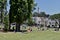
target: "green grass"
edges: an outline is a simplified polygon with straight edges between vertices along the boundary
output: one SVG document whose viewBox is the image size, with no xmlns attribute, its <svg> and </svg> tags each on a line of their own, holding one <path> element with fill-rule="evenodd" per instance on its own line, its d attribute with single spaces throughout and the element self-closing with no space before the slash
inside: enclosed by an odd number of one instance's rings
<svg viewBox="0 0 60 40">
<path fill-rule="evenodd" d="M 24 33 L 18 32 L 19 33 L 9 32 L 6 33 L 0 32 L 0 40 L 60 40 L 60 31 L 54 32 L 56 31 L 51 30 L 53 31 L 50 30 L 46 31 L 38 31 L 35 27 L 32 32 L 28 33 Z"/>
</svg>

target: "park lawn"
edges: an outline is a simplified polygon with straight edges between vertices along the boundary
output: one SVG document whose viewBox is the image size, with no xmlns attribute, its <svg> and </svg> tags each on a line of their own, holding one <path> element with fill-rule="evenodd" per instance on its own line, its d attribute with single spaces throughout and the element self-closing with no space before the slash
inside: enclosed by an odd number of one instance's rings
<svg viewBox="0 0 60 40">
<path fill-rule="evenodd" d="M 0 40 L 60 40 L 60 31 L 57 31 L 57 32 L 49 30 L 45 31 L 39 31 L 36 29 L 35 29 L 31 32 L 29 33 L 25 32 L 27 33 L 16 32 L 18 33 L 12 32 L 8 32 L 6 33 L 0 32 Z"/>
</svg>

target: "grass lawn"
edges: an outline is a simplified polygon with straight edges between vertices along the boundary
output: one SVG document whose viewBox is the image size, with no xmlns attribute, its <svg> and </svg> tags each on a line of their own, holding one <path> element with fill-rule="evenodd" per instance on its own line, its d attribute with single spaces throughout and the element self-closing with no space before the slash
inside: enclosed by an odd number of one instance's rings
<svg viewBox="0 0 60 40">
<path fill-rule="evenodd" d="M 0 40 L 60 40 L 60 31 L 54 32 L 56 31 L 50 31 L 52 30 L 48 31 L 50 30 L 46 31 L 39 31 L 35 29 L 31 32 L 29 33 L 25 33 L 17 32 L 19 33 L 9 32 L 6 33 L 0 32 Z"/>
</svg>

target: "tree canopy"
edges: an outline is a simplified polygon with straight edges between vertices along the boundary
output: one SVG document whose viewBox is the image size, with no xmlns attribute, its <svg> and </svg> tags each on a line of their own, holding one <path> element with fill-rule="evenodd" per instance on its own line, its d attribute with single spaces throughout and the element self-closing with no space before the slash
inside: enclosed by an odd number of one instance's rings
<svg viewBox="0 0 60 40">
<path fill-rule="evenodd" d="M 32 10 L 33 0 L 10 0 L 10 6 L 11 4 L 10 8 L 9 17 L 10 23 L 16 22 L 17 26 L 16 24 L 16 28 L 18 32 L 19 31 L 20 27 L 19 27 L 21 24 L 28 19 L 30 19 L 32 14 Z M 18 27 L 18 23 L 19 25 Z"/>
<path fill-rule="evenodd" d="M 60 13 L 52 15 L 49 17 L 52 19 L 60 19 Z"/>
<path fill-rule="evenodd" d="M 4 15 L 7 9 L 6 8 L 7 4 L 7 0 L 0 0 L 0 15 L 1 23 L 3 23 L 4 19 Z"/>
<path fill-rule="evenodd" d="M 49 17 L 49 14 L 47 14 L 44 12 L 39 12 L 41 13 L 35 12 L 34 11 L 33 18 L 34 16 L 41 17 Z"/>
</svg>

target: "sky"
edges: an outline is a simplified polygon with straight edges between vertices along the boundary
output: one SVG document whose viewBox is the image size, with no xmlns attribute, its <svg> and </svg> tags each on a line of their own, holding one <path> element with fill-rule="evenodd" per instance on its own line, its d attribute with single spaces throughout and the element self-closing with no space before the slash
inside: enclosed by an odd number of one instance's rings
<svg viewBox="0 0 60 40">
<path fill-rule="evenodd" d="M 35 0 L 35 3 L 37 3 L 36 10 L 35 10 L 36 12 L 39 6 L 40 9 L 40 13 L 42 11 L 46 13 L 47 14 L 53 15 L 54 14 L 60 13 L 60 0 Z M 6 2 L 8 3 L 7 10 L 9 10 L 10 9 L 9 0 Z"/>
<path fill-rule="evenodd" d="M 10 7 L 9 2 L 9 0 L 7 0 L 7 11 L 9 12 Z"/>
<path fill-rule="evenodd" d="M 57 13 L 60 13 L 60 0 L 35 0 L 35 3 L 37 3 L 36 9 L 38 9 L 38 6 L 40 8 L 40 13 L 42 11 L 46 12 L 46 14 L 50 14 L 50 15 L 57 14 Z M 38 11 L 36 10 L 36 11 Z"/>
</svg>

